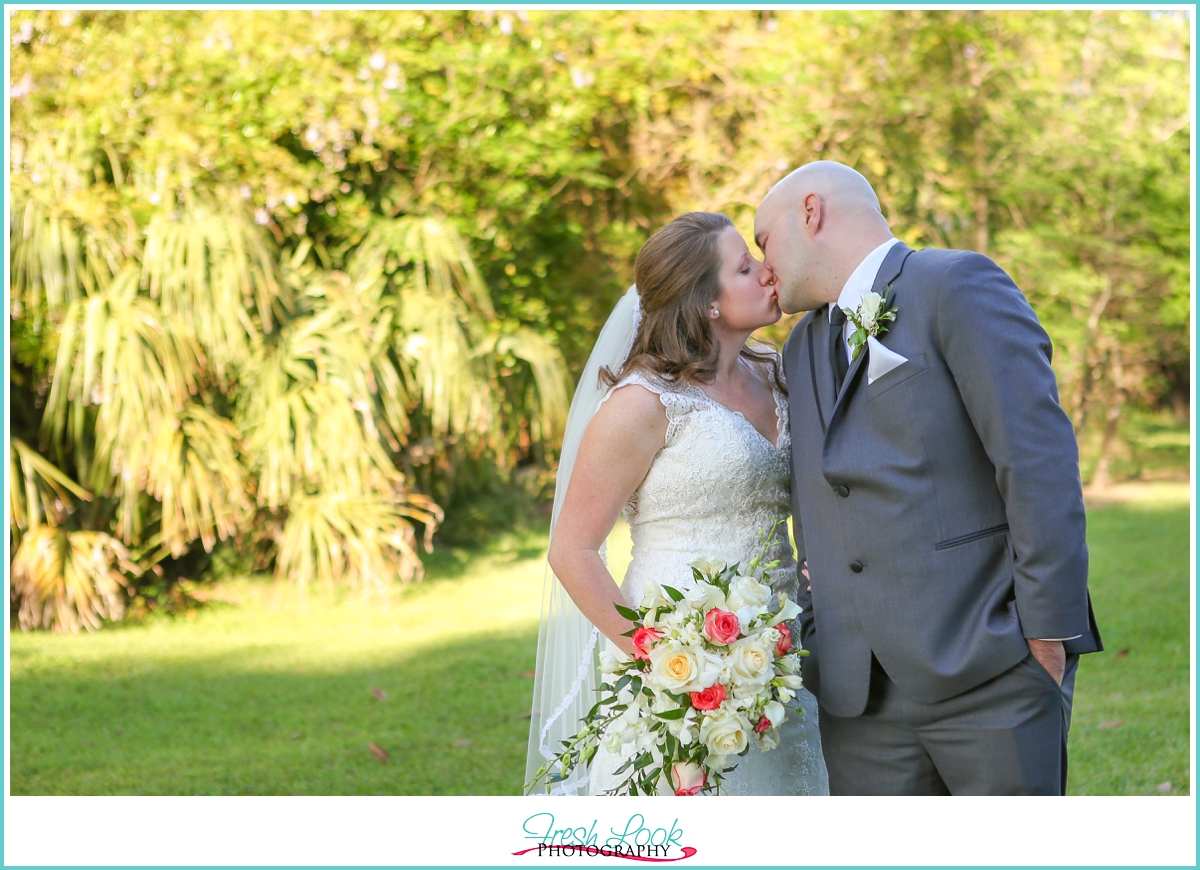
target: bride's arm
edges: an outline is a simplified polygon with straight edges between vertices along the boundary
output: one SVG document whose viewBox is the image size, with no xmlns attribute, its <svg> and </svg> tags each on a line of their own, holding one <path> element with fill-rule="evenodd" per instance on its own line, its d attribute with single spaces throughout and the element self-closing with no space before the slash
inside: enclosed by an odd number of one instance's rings
<svg viewBox="0 0 1200 870">
<path fill-rule="evenodd" d="M 615 390 L 591 420 L 581 442 L 568 489 L 554 529 L 549 554 L 551 568 L 582 613 L 625 653 L 633 654 L 631 638 L 622 636 L 632 625 L 616 611 L 614 605 L 627 603 L 599 555 L 599 549 L 613 528 L 624 505 L 643 480 L 655 455 L 665 443 L 667 419 L 658 395 L 638 385 L 628 385 Z"/>
</svg>

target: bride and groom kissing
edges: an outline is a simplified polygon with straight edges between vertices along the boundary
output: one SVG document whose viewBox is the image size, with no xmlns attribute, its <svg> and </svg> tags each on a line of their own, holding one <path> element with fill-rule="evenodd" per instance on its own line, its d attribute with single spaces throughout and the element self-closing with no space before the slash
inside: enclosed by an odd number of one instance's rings
<svg viewBox="0 0 1200 870">
<path fill-rule="evenodd" d="M 786 720 L 773 753 L 747 752 L 722 782 L 722 792 L 741 794 L 1062 794 L 1066 789 L 1068 732 L 1078 656 L 1102 649 L 1087 590 L 1088 559 L 1076 440 L 1058 399 L 1049 339 L 1020 290 L 1000 267 L 982 254 L 929 248 L 916 251 L 894 238 L 869 181 L 848 166 L 826 161 L 801 166 L 774 186 L 757 209 L 754 228 L 759 262 L 725 215 L 691 212 L 653 235 L 636 258 L 636 283 L 605 324 L 573 400 L 560 466 L 549 554 L 551 575 L 540 637 L 528 770 L 536 770 L 594 702 L 596 648 L 601 639 L 610 656 L 633 656 L 629 621 L 615 607 L 639 603 L 648 582 L 687 590 L 694 582 L 690 564 L 701 556 L 743 563 L 762 549 L 758 530 L 775 528 L 765 557 L 779 560 L 772 585 L 802 607 L 790 634 L 805 651 L 799 715 Z M 628 753 L 609 744 L 551 793 L 612 793 Z M 606 567 L 602 544 L 623 512 L 633 541 L 632 561 L 620 587 Z M 780 355 L 747 341 L 756 329 L 805 310 Z M 782 520 L 791 514 L 796 559 Z"/>
</svg>

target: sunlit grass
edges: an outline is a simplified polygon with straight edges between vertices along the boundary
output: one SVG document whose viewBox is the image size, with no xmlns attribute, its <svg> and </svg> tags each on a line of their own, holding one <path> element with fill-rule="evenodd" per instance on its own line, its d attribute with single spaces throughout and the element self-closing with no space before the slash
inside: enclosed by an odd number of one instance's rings
<svg viewBox="0 0 1200 870">
<path fill-rule="evenodd" d="M 521 786 L 542 583 L 543 534 L 505 536 L 480 551 L 436 552 L 426 582 L 400 590 L 391 602 L 295 600 L 262 583 L 235 581 L 219 586 L 216 601 L 190 618 L 164 618 L 81 636 L 14 633 L 11 642 L 12 794 L 517 794 Z M 1087 794 L 1155 794 L 1169 780 L 1173 794 L 1190 789 L 1188 747 L 1189 626 L 1187 489 L 1160 485 L 1133 504 L 1112 504 L 1089 511 L 1093 598 L 1108 652 L 1084 658 L 1079 677 L 1071 741 L 1071 792 Z M 619 577 L 629 559 L 628 537 L 620 527 L 610 539 L 609 562 Z M 373 743 L 389 755 L 382 761 L 368 747 Z"/>
<path fill-rule="evenodd" d="M 1070 738 L 1070 792 L 1077 794 L 1152 794 L 1189 792 L 1189 695 L 1190 677 L 1189 514 L 1187 486 L 1162 484 L 1145 488 L 1141 500 L 1089 510 L 1090 589 L 1106 652 L 1082 658 L 1076 689 L 1076 702 Z"/>
</svg>

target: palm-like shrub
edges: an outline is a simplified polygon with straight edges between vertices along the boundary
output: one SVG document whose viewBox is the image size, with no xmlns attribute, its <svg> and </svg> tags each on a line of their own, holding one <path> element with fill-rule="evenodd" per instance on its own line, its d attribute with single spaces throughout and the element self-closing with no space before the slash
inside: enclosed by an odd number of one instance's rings
<svg viewBox="0 0 1200 870">
<path fill-rule="evenodd" d="M 222 541 L 260 541 L 268 528 L 277 578 L 298 584 L 376 590 L 421 576 L 418 537 L 428 540 L 443 517 L 441 508 L 402 472 L 416 433 L 425 449 L 466 450 L 508 465 L 536 442 L 552 444 L 566 416 L 566 369 L 556 349 L 534 332 L 501 323 L 462 239 L 448 222 L 427 216 L 378 219 L 335 269 L 315 256 L 308 241 L 283 251 L 239 201 L 222 190 L 186 191 L 170 205 L 149 209 L 114 164 L 103 166 L 104 144 L 68 138 L 22 140 L 11 196 L 12 317 L 25 339 L 19 364 L 32 374 L 19 419 L 39 421 L 11 440 L 9 487 L 14 595 L 21 627 L 76 631 L 122 616 L 125 588 L 161 562 Z"/>
</svg>

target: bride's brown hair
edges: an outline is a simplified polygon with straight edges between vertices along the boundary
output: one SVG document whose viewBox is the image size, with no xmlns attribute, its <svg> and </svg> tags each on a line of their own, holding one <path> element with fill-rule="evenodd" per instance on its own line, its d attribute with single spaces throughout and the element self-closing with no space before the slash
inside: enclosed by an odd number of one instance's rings
<svg viewBox="0 0 1200 870">
<path fill-rule="evenodd" d="M 677 217 L 653 235 L 640 250 L 635 261 L 635 279 L 640 299 L 642 319 L 628 358 L 616 373 L 606 366 L 599 371 L 602 382 L 611 387 L 635 369 L 647 370 L 668 380 L 710 383 L 716 375 L 719 347 L 713 335 L 708 310 L 720 293 L 719 271 L 721 264 L 719 237 L 734 224 L 726 215 L 718 213 L 690 212 Z M 743 358 L 768 365 L 774 382 L 786 392 L 775 355 L 743 345 L 740 354 Z"/>
</svg>

